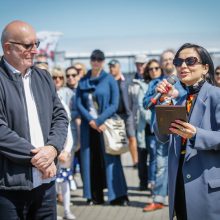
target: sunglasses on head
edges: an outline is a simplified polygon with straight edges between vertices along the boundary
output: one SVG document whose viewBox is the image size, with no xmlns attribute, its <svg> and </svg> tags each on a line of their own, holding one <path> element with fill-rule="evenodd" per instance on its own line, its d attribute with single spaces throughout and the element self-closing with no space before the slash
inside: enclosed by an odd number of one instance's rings
<svg viewBox="0 0 220 220">
<path fill-rule="evenodd" d="M 149 68 L 148 71 L 153 71 L 154 70 L 158 71 L 160 68 L 161 67 L 151 67 L 153 68 Z"/>
<path fill-rule="evenodd" d="M 175 58 L 173 61 L 174 66 L 179 67 L 181 67 L 183 63 L 184 61 L 187 66 L 194 66 L 196 64 L 202 64 L 198 59 L 197 57 L 188 57 L 185 59 L 179 58 Z"/>
<path fill-rule="evenodd" d="M 33 48 L 35 45 L 37 49 L 38 48 L 40 44 L 40 41 L 34 42 L 36 43 L 27 44 L 18 42 L 10 41 L 9 42 L 9 43 L 14 44 L 20 45 L 24 47 L 22 48 L 26 48 L 24 49 L 29 50 L 33 49 Z"/>
<path fill-rule="evenodd" d="M 70 78 L 71 77 L 75 78 L 78 74 L 68 74 L 67 73 L 66 78 Z"/>
<path fill-rule="evenodd" d="M 220 75 L 220 71 L 216 71 L 215 74 L 215 75 L 219 76 Z"/>
<path fill-rule="evenodd" d="M 52 77 L 54 81 L 55 80 L 58 79 L 63 80 L 65 78 L 62 76 L 54 76 Z"/>
</svg>

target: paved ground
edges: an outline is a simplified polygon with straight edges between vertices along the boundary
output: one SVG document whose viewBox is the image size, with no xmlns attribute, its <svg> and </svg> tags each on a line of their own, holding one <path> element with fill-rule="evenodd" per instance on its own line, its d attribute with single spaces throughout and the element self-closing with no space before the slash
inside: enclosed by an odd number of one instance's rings
<svg viewBox="0 0 220 220">
<path fill-rule="evenodd" d="M 78 174 L 76 177 L 77 185 L 79 186 L 77 190 L 72 192 L 71 200 L 73 205 L 71 207 L 72 211 L 78 220 L 144 220 L 169 220 L 168 213 L 168 209 L 167 207 L 161 210 L 156 211 L 148 213 L 142 212 L 142 208 L 146 205 L 146 202 L 151 202 L 150 193 L 148 192 L 142 192 L 138 190 L 138 185 L 137 170 L 132 169 L 131 164 L 130 156 L 128 153 L 122 156 L 122 161 L 126 178 L 129 190 L 129 195 L 130 205 L 126 207 L 112 206 L 108 205 L 108 202 L 104 205 L 90 206 L 87 205 L 84 198 L 82 198 L 82 183 Z M 61 216 L 63 215 L 63 207 L 58 204 L 58 215 Z"/>
</svg>

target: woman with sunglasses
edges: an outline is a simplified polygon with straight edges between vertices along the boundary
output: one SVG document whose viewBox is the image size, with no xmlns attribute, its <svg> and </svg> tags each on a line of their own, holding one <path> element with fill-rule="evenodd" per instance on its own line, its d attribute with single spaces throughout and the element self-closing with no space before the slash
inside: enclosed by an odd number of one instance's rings
<svg viewBox="0 0 220 220">
<path fill-rule="evenodd" d="M 148 172 L 144 172 L 148 174 L 147 177 L 148 180 L 147 187 L 149 190 L 153 191 L 155 185 L 156 175 L 156 156 L 157 142 L 154 134 L 151 128 L 151 119 L 152 119 L 151 115 L 152 115 L 150 110 L 146 110 L 143 106 L 143 100 L 144 96 L 148 89 L 149 84 L 152 80 L 157 79 L 161 79 L 159 78 L 163 77 L 163 72 L 160 66 L 160 65 L 159 61 L 155 59 L 150 59 L 147 63 L 144 70 L 144 81 L 141 85 L 138 98 L 139 102 L 140 116 L 139 115 L 140 118 L 137 130 L 137 136 L 138 144 L 139 146 L 143 146 L 145 150 L 149 153 L 149 159 Z M 141 154 L 139 158 L 140 166 L 145 166 L 147 171 L 147 159 L 145 156 L 145 159 L 141 161 L 140 160 L 142 157 Z"/>
<path fill-rule="evenodd" d="M 220 87 L 220 66 L 217 66 L 215 70 L 214 80 L 214 84 L 218 87 Z"/>
<path fill-rule="evenodd" d="M 72 151 L 74 147 L 73 142 L 73 138 L 70 125 L 69 123 L 67 136 L 63 149 L 59 155 L 58 159 L 59 165 L 59 171 L 57 175 L 56 181 L 57 197 L 58 202 L 63 203 L 64 207 L 64 219 L 75 219 L 75 217 L 71 211 L 70 210 L 70 185 L 71 181 L 75 181 L 73 179 L 71 168 L 71 163 L 73 158 Z M 64 76 L 64 72 L 61 68 L 57 67 L 55 67 L 51 71 L 55 86 L 56 86 L 57 92 L 62 104 L 64 107 L 67 113 L 70 122 L 71 121 L 70 108 L 70 102 L 72 94 L 72 91 L 68 88 L 63 85 L 65 85 Z"/>
<path fill-rule="evenodd" d="M 187 43 L 182 46 L 177 52 L 173 62 L 177 69 L 179 78 L 181 82 L 187 90 L 187 94 L 176 105 L 185 105 L 188 118 L 186 122 L 176 119 L 170 126 L 171 136 L 163 136 L 157 133 L 159 140 L 165 142 L 170 140 L 169 151 L 169 161 L 168 165 L 169 175 L 169 196 L 170 220 L 175 214 L 178 220 L 193 220 L 197 219 L 204 220 L 219 220 L 220 216 L 220 208 L 219 204 L 220 198 L 220 110 L 220 90 L 207 82 L 207 77 L 212 84 L 214 75 L 214 69 L 213 62 L 207 50 L 200 46 Z M 169 96 L 168 90 L 172 90 L 172 86 L 165 79 L 157 86 L 156 91 Z"/>
<path fill-rule="evenodd" d="M 114 115 L 118 108 L 119 102 L 119 91 L 117 83 L 111 74 L 108 74 L 103 70 L 105 57 L 103 52 L 99 50 L 94 50 L 91 55 L 90 60 L 92 69 L 80 80 L 77 90 L 77 106 L 81 115 L 81 159 L 84 197 L 87 198 L 87 203 L 91 205 L 96 204 L 104 204 L 104 194 L 103 190 L 107 187 L 108 191 L 108 199 L 111 205 L 127 205 L 127 187 L 120 159 L 120 156 L 111 155 L 105 153 L 102 133 L 105 128 L 104 121 Z"/>
</svg>

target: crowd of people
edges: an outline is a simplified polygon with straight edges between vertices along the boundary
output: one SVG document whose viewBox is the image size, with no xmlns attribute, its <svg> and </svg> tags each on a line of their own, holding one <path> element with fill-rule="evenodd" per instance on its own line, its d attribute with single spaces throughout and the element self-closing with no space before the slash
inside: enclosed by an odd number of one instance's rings
<svg viewBox="0 0 220 220">
<path fill-rule="evenodd" d="M 1 39 L 3 50 L 0 66 L 0 165 L 1 169 L 0 178 L 0 219 L 7 219 L 17 218 L 26 219 L 56 219 L 56 201 L 64 203 L 64 219 L 76 219 L 70 208 L 70 190 L 77 187 L 74 178 L 76 171 L 76 166 L 80 166 L 80 172 L 83 185 L 83 195 L 88 205 L 105 204 L 103 189 L 107 189 L 108 203 L 113 206 L 129 206 L 129 199 L 127 185 L 121 161 L 120 155 L 111 155 L 105 152 L 103 132 L 106 128 L 104 122 L 116 114 L 124 120 L 125 124 L 131 158 L 139 180 L 139 191 L 151 191 L 152 202 L 143 207 L 143 211 L 147 212 L 161 209 L 169 204 L 171 220 L 176 215 L 178 220 L 208 219 L 213 220 L 219 219 L 220 211 L 216 202 L 220 199 L 220 164 L 218 158 L 220 143 L 219 135 L 220 125 L 219 117 L 220 111 L 219 104 L 220 89 L 220 65 L 215 68 L 209 54 L 203 47 L 192 44 L 184 44 L 176 53 L 172 50 L 166 50 L 161 54 L 160 59 L 150 59 L 144 54 L 140 54 L 135 57 L 136 72 L 131 79 L 122 73 L 120 61 L 114 58 L 108 62 L 108 69 L 104 70 L 105 60 L 105 53 L 98 49 L 92 51 L 90 58 L 90 67 L 86 67 L 83 63 L 77 62 L 64 69 L 57 66 L 50 69 L 46 55 L 37 53 L 38 42 L 33 28 L 25 22 L 19 21 L 13 21 L 4 28 Z M 157 91 L 162 94 L 157 104 L 164 105 L 186 105 L 188 121 L 175 120 L 170 126 L 171 135 L 161 135 L 158 131 L 156 120 L 155 104 L 149 110 L 147 107 Z M 177 81 L 173 86 L 167 79 L 174 75 L 179 77 Z"/>
</svg>

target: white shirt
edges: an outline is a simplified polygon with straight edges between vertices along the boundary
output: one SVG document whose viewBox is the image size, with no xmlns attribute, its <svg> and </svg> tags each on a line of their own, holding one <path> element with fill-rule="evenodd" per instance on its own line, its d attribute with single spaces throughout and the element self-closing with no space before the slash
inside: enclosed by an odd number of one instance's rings
<svg viewBox="0 0 220 220">
<path fill-rule="evenodd" d="M 22 75 L 22 79 L 23 83 L 25 96 L 27 109 L 30 136 L 31 140 L 31 144 L 36 148 L 44 146 L 44 141 L 41 127 L 38 114 L 36 105 L 31 87 L 31 69 L 28 69 L 25 75 L 24 76 Z M 33 188 L 35 188 L 43 184 L 44 183 L 48 183 L 55 179 L 55 177 L 46 179 L 42 179 L 42 174 L 37 168 L 33 167 L 32 169 L 33 181 Z M 14 73 L 18 73 L 21 74 L 21 73 L 12 66 L 5 60 L 4 60 L 7 67 L 9 69 Z"/>
</svg>

